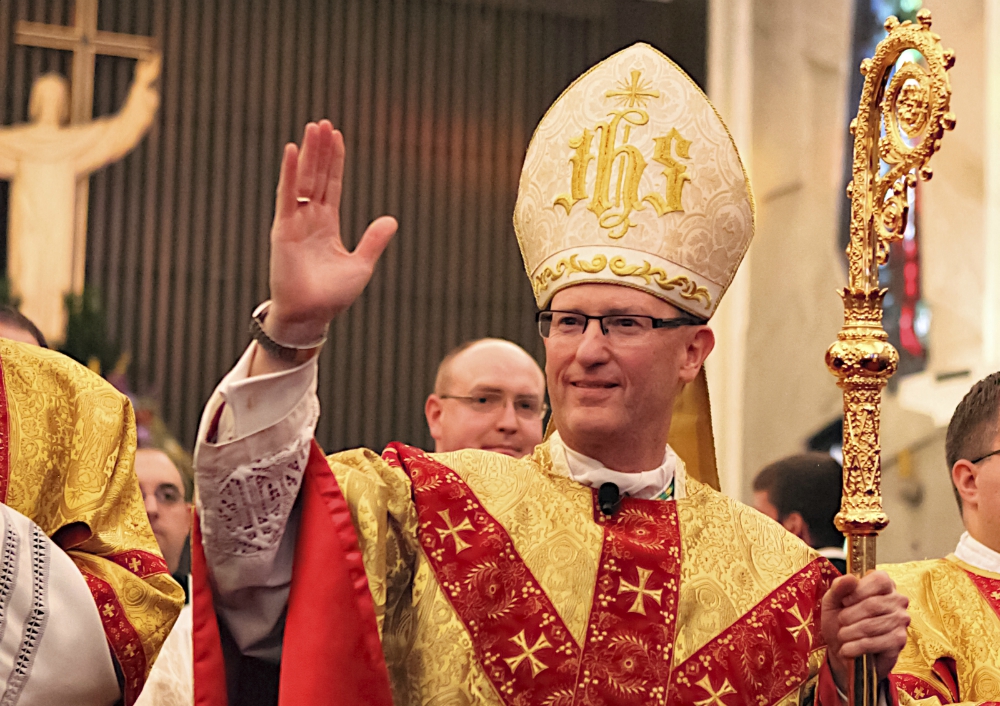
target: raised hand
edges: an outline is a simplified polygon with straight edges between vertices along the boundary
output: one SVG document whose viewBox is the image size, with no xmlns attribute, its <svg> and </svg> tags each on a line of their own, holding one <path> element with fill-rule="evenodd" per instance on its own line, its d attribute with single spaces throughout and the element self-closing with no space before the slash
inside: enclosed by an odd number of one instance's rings
<svg viewBox="0 0 1000 706">
<path fill-rule="evenodd" d="M 884 571 L 872 571 L 862 579 L 849 575 L 836 579 L 824 597 L 822 604 L 821 628 L 827 647 L 830 666 L 839 688 L 847 692 L 848 661 L 865 654 L 875 654 L 875 667 L 879 680 L 887 678 L 906 642 L 906 633 L 910 620 L 907 613 L 908 599 L 896 591 L 892 579 Z"/>
<path fill-rule="evenodd" d="M 285 147 L 277 191 L 275 216 L 271 231 L 270 286 L 272 305 L 265 322 L 265 331 L 277 341 L 291 345 L 305 345 L 320 338 L 329 322 L 353 303 L 369 282 L 375 265 L 397 228 L 395 218 L 383 216 L 370 223 L 353 253 L 344 248 L 340 230 L 340 209 L 345 153 L 343 137 L 327 120 L 306 125 L 301 149 L 290 143 Z"/>
</svg>

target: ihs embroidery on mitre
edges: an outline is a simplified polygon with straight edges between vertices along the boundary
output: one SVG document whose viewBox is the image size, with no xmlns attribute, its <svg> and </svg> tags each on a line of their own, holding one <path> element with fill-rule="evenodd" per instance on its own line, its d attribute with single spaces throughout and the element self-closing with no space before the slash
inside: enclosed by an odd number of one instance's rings
<svg viewBox="0 0 1000 706">
<path fill-rule="evenodd" d="M 659 216 L 683 210 L 682 197 L 684 186 L 692 179 L 687 173 L 687 166 L 679 160 L 688 160 L 691 143 L 675 127 L 662 136 L 653 137 L 655 146 L 651 160 L 663 166 L 664 191 L 639 194 L 640 181 L 647 164 L 642 152 L 629 141 L 633 128 L 641 128 L 649 123 L 648 100 L 660 97 L 660 92 L 652 88 L 652 82 L 642 80 L 642 70 L 631 70 L 629 80 L 621 79 L 616 88 L 606 91 L 605 97 L 619 106 L 609 113 L 607 122 L 598 122 L 593 129 L 585 128 L 581 134 L 569 140 L 572 168 L 570 193 L 559 195 L 553 203 L 565 209 L 567 215 L 578 202 L 590 198 L 587 208 L 598 218 L 598 224 L 613 239 L 620 239 L 635 225 L 630 214 L 651 205 Z M 591 162 L 596 160 L 596 171 L 592 193 L 588 193 L 587 176 Z M 593 150 L 594 137 L 598 137 L 596 156 Z"/>
</svg>

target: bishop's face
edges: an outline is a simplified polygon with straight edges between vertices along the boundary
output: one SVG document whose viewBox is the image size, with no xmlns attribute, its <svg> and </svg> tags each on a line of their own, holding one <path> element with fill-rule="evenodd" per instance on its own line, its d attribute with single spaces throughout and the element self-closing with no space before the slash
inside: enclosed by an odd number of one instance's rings
<svg viewBox="0 0 1000 706">
<path fill-rule="evenodd" d="M 626 339 L 604 334 L 597 321 L 591 321 L 583 333 L 575 336 L 551 336 L 545 339 L 547 383 L 556 427 L 567 444 L 575 450 L 601 460 L 623 454 L 607 453 L 609 449 L 645 448 L 660 456 L 650 469 L 661 461 L 675 398 L 685 384 L 694 380 L 704 360 L 714 345 L 714 336 L 706 326 L 654 329 L 640 336 Z M 559 291 L 551 302 L 550 309 L 597 316 L 631 314 L 667 319 L 679 316 L 681 312 L 666 302 L 640 290 L 613 284 L 579 284 Z M 615 470 L 646 470 L 641 468 L 619 468 Z"/>
</svg>

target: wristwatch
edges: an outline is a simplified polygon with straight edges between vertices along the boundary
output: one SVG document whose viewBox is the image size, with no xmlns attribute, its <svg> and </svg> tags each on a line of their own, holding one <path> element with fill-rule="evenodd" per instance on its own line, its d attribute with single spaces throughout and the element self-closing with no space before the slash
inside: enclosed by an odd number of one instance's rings
<svg viewBox="0 0 1000 706">
<path fill-rule="evenodd" d="M 327 340 L 326 330 L 319 340 L 303 345 L 296 345 L 286 344 L 275 340 L 264 331 L 263 326 L 272 301 L 268 300 L 258 306 L 252 314 L 250 325 L 250 334 L 253 340 L 269 354 L 278 359 L 290 363 L 305 362 L 315 350 L 322 346 Z"/>
</svg>

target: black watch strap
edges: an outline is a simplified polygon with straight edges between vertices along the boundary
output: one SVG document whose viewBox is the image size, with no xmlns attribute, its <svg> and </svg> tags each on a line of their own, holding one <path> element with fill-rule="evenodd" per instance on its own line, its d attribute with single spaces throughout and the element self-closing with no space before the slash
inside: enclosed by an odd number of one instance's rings
<svg viewBox="0 0 1000 706">
<path fill-rule="evenodd" d="M 249 329 L 252 339 L 271 356 L 286 362 L 293 362 L 302 361 L 304 354 L 310 353 L 324 344 L 326 340 L 326 335 L 317 341 L 303 346 L 294 346 L 281 343 L 270 337 L 263 329 L 263 323 L 266 318 L 271 301 L 266 301 L 257 308 L 252 315 Z"/>
</svg>

